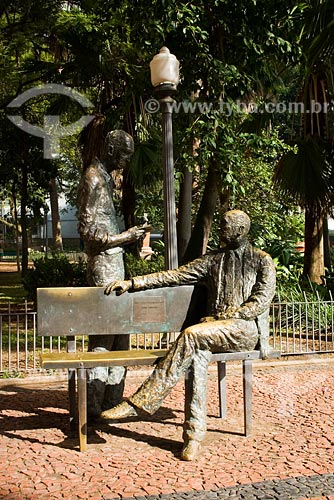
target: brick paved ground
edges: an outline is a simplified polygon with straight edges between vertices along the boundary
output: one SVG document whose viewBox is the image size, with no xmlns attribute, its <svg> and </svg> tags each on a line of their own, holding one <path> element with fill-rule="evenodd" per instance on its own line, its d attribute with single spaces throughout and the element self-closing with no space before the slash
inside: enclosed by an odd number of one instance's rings
<svg viewBox="0 0 334 500">
<path fill-rule="evenodd" d="M 107 429 L 90 430 L 88 452 L 79 454 L 75 439 L 68 436 L 67 396 L 64 384 L 49 384 L 19 385 L 12 381 L 8 386 L 0 386 L 0 498 L 8 500 L 81 499 L 149 498 L 153 500 L 239 498 L 252 499 L 325 498 L 334 500 L 334 429 L 333 425 L 334 403 L 334 364 L 331 360 L 326 365 L 322 363 L 299 365 L 293 363 L 257 368 L 254 374 L 253 423 L 253 435 L 247 439 L 242 435 L 241 376 L 234 368 L 228 379 L 228 417 L 224 422 L 218 418 L 218 403 L 215 372 L 211 370 L 209 383 L 208 432 L 199 461 L 193 462 L 180 462 L 183 407 L 183 383 L 179 384 L 156 415 L 143 421 L 133 420 L 115 424 Z M 132 372 L 127 382 L 127 394 L 136 388 L 141 377 L 140 372 Z"/>
</svg>

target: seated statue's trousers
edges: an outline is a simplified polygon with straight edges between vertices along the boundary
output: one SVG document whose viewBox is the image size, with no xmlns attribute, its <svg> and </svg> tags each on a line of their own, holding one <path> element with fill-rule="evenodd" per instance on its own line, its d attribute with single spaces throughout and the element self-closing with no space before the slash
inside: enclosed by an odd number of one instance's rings
<svg viewBox="0 0 334 500">
<path fill-rule="evenodd" d="M 258 342 L 258 332 L 256 322 L 239 319 L 230 319 L 228 320 L 203 322 L 185 329 L 179 336 L 164 358 L 160 361 L 151 375 L 129 399 L 134 406 L 152 414 L 160 407 L 163 401 L 185 372 L 188 370 L 187 391 L 185 402 L 185 417 L 183 438 L 194 439 L 198 441 L 203 440 L 206 430 L 206 406 L 208 366 L 212 352 L 229 352 L 253 350 Z"/>
</svg>

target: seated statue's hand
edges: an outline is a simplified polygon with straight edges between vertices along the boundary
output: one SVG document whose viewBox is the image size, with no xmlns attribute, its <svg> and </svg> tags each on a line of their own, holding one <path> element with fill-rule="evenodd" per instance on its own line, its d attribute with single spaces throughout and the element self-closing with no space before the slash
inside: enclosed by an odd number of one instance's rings
<svg viewBox="0 0 334 500">
<path fill-rule="evenodd" d="M 205 323 L 215 321 L 215 318 L 212 316 L 208 316 L 201 318 L 199 322 L 201 323 Z"/>
<path fill-rule="evenodd" d="M 240 318 L 240 316 L 238 312 L 238 308 L 231 306 L 225 310 L 225 311 L 218 314 L 217 318 L 218 320 L 222 320 L 235 319 Z"/>
<path fill-rule="evenodd" d="M 106 295 L 110 295 L 111 292 L 116 291 L 116 295 L 120 295 L 132 288 L 132 281 L 130 280 L 124 280 L 120 281 L 116 281 L 112 282 L 105 288 L 104 293 Z"/>
</svg>

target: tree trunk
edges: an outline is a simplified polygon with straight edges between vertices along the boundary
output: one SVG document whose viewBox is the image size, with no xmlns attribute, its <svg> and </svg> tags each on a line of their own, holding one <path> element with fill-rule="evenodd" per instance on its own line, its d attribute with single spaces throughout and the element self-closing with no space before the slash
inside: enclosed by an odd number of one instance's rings
<svg viewBox="0 0 334 500">
<path fill-rule="evenodd" d="M 219 176 L 218 176 L 216 163 L 213 158 L 210 163 L 203 195 L 197 217 L 187 249 L 184 256 L 184 262 L 188 262 L 205 254 L 209 237 L 214 214 L 218 199 Z"/>
<path fill-rule="evenodd" d="M 330 249 L 329 231 L 328 226 L 328 217 L 326 213 L 323 218 L 323 223 L 324 243 L 324 265 L 326 270 L 331 274 L 332 268 L 331 258 Z"/>
<path fill-rule="evenodd" d="M 231 189 L 227 188 L 223 190 L 221 189 L 219 194 L 219 198 L 221 217 L 227 211 L 229 210 L 230 204 L 230 190 Z"/>
<path fill-rule="evenodd" d="M 182 173 L 182 181 L 180 187 L 180 191 L 178 209 L 177 234 L 178 248 L 178 259 L 180 263 L 183 263 L 185 254 L 191 235 L 191 225 L 192 203 L 192 193 L 193 173 L 184 165 Z"/>
<path fill-rule="evenodd" d="M 22 172 L 21 195 L 21 219 L 22 241 L 22 276 L 26 276 L 25 275 L 28 269 L 28 231 L 27 216 L 26 209 L 28 201 L 28 169 L 26 161 L 22 161 Z"/>
<path fill-rule="evenodd" d="M 136 203 L 136 192 L 133 183 L 129 177 L 128 170 L 128 165 L 124 170 L 123 174 L 123 178 L 121 186 L 122 194 L 122 212 L 125 228 L 128 229 L 138 224 L 142 224 L 145 220 L 138 220 L 135 213 Z M 126 245 L 126 251 L 133 254 L 134 256 L 139 257 L 142 246 L 142 240 L 137 240 L 136 242 Z M 143 218 L 144 218 L 144 214 L 141 214 Z"/>
<path fill-rule="evenodd" d="M 136 205 L 136 192 L 134 183 L 129 172 L 130 168 L 129 161 L 124 168 L 122 173 L 123 177 L 121 185 L 122 197 L 122 213 L 124 220 L 125 228 L 128 229 L 136 225 L 137 225 L 137 218 L 135 213 Z M 131 135 L 135 142 L 137 137 L 136 126 L 137 118 L 135 100 L 133 100 L 133 103 L 128 110 L 122 128 Z M 136 252 L 139 256 L 139 245 L 135 244 L 130 246 Z"/>
<path fill-rule="evenodd" d="M 61 231 L 61 224 L 59 211 L 58 196 L 56 180 L 55 178 L 50 180 L 50 199 L 51 211 L 52 227 L 53 247 L 54 251 L 59 252 L 63 251 L 63 245 Z"/>
<path fill-rule="evenodd" d="M 323 216 L 320 209 L 305 209 L 305 243 L 304 266 L 303 275 L 309 277 L 310 281 L 315 283 L 322 284 L 321 276 L 324 275 L 324 254 L 323 231 Z"/>
<path fill-rule="evenodd" d="M 21 271 L 20 258 L 19 236 L 19 224 L 17 210 L 17 203 L 15 191 L 15 185 L 13 185 L 12 192 L 13 208 L 14 218 L 15 232 L 16 252 L 16 257 L 17 271 L 19 272 Z M 20 227 L 20 231 L 22 232 L 22 230 Z"/>
<path fill-rule="evenodd" d="M 136 202 L 136 192 L 134 186 L 129 177 L 128 168 L 127 166 L 123 171 L 122 192 L 122 209 L 124 220 L 125 228 L 128 229 L 136 225 L 136 218 L 135 214 Z"/>
</svg>

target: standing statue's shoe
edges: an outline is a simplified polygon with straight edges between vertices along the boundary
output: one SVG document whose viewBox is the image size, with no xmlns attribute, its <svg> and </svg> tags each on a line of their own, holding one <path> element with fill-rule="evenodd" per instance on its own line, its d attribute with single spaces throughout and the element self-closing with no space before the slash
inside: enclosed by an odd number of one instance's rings
<svg viewBox="0 0 334 500">
<path fill-rule="evenodd" d="M 108 410 L 102 412 L 100 416 L 101 419 L 111 420 L 109 419 L 116 420 L 139 415 L 137 413 L 137 412 L 134 407 L 129 404 L 129 403 L 125 401 L 123 402 L 117 406 Z"/>
<path fill-rule="evenodd" d="M 190 439 L 185 442 L 181 454 L 181 459 L 186 461 L 190 461 L 194 460 L 198 457 L 200 448 L 200 442 L 192 439 Z"/>
</svg>

